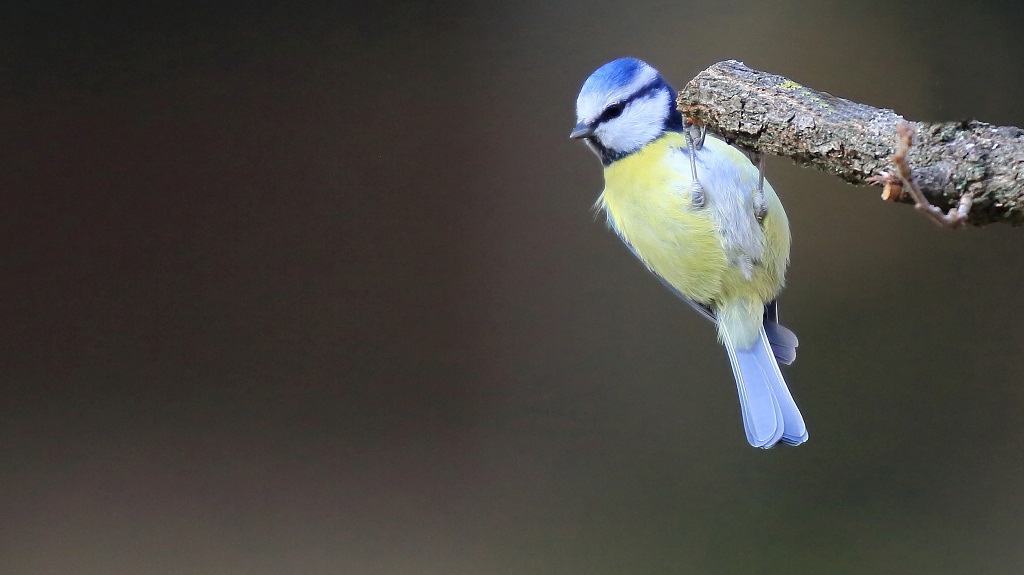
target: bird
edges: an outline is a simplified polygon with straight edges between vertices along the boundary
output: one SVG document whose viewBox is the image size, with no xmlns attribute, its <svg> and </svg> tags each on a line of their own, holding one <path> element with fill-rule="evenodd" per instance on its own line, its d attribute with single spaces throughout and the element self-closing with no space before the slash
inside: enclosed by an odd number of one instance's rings
<svg viewBox="0 0 1024 575">
<path fill-rule="evenodd" d="M 640 59 L 626 57 L 603 64 L 584 81 L 576 101 L 576 123 L 569 138 L 583 140 L 603 164 L 604 185 L 594 209 L 605 214 L 609 226 L 632 252 L 664 285 L 716 326 L 718 338 L 726 349 L 736 384 L 746 438 L 751 446 L 766 449 L 778 444 L 800 445 L 808 439 L 807 427 L 778 366 L 795 360 L 798 341 L 794 333 L 779 323 L 777 298 L 784 285 L 791 243 L 788 219 L 777 194 L 764 178 L 763 161 L 756 157 L 758 167 L 742 151 L 686 122 L 675 106 L 674 91 L 657 70 Z"/>
</svg>

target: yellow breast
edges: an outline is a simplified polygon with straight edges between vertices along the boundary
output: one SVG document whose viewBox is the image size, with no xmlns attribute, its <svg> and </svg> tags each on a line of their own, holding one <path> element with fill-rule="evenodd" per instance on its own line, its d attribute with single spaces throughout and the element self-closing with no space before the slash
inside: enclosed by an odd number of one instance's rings
<svg viewBox="0 0 1024 575">
<path fill-rule="evenodd" d="M 672 149 L 685 147 L 685 139 L 678 133 L 667 134 L 636 152 L 609 165 L 605 170 L 605 186 L 597 205 L 605 211 L 617 232 L 632 248 L 648 267 L 687 297 L 698 302 L 709 303 L 721 296 L 723 275 L 726 271 L 727 264 L 723 249 L 708 213 L 693 206 L 688 175 L 666 160 Z"/>
</svg>

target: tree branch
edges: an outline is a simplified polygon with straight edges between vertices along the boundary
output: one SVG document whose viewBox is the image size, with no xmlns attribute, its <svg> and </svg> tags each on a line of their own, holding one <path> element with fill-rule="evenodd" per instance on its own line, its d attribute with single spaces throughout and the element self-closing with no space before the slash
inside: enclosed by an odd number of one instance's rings
<svg viewBox="0 0 1024 575">
<path fill-rule="evenodd" d="M 677 102 L 682 114 L 743 148 L 793 159 L 796 163 L 817 168 L 854 184 L 886 184 L 889 198 L 914 204 L 910 193 L 891 193 L 901 183 L 892 157 L 897 150 L 897 125 L 905 120 L 892 110 L 875 108 L 809 89 L 787 78 L 751 69 L 733 59 L 715 64 L 699 74 L 680 91 Z M 906 157 L 912 167 L 914 183 L 928 201 L 944 211 L 962 209 L 961 197 L 967 194 L 964 204 L 973 200 L 966 222 L 978 226 L 996 222 L 1024 225 L 1024 130 L 1014 127 L 999 127 L 975 121 L 931 123 L 912 123 L 915 140 Z"/>
</svg>

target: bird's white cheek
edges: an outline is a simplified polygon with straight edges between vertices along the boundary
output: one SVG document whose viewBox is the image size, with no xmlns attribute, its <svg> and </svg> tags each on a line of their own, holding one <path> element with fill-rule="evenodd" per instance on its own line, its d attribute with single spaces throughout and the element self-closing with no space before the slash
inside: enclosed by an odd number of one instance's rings
<svg viewBox="0 0 1024 575">
<path fill-rule="evenodd" d="M 619 118 L 605 123 L 596 133 L 600 141 L 607 147 L 613 150 L 628 153 L 635 151 L 654 139 L 662 132 L 662 121 L 649 121 L 630 115 L 624 115 Z"/>
<path fill-rule="evenodd" d="M 660 135 L 664 130 L 664 124 L 669 108 L 670 95 L 666 90 L 634 101 L 627 106 L 622 115 L 617 118 L 607 121 L 600 125 L 595 133 L 605 147 L 619 152 L 630 153 L 637 150 Z"/>
</svg>

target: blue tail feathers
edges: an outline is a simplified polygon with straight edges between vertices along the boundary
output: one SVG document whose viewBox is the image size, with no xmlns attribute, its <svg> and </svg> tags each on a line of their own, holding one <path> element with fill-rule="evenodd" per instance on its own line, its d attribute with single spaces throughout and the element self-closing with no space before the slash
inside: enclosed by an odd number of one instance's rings
<svg viewBox="0 0 1024 575">
<path fill-rule="evenodd" d="M 753 447 L 770 448 L 780 441 L 788 445 L 798 445 L 807 440 L 808 434 L 802 416 L 786 385 L 778 366 L 776 356 L 785 363 L 795 357 L 795 336 L 776 322 L 765 322 L 754 345 L 748 349 L 737 349 L 727 335 L 724 341 L 736 381 L 744 425 L 748 441 Z M 771 342 L 766 328 L 770 323 L 778 328 L 779 343 Z M 779 349 L 787 352 L 779 355 Z"/>
</svg>

